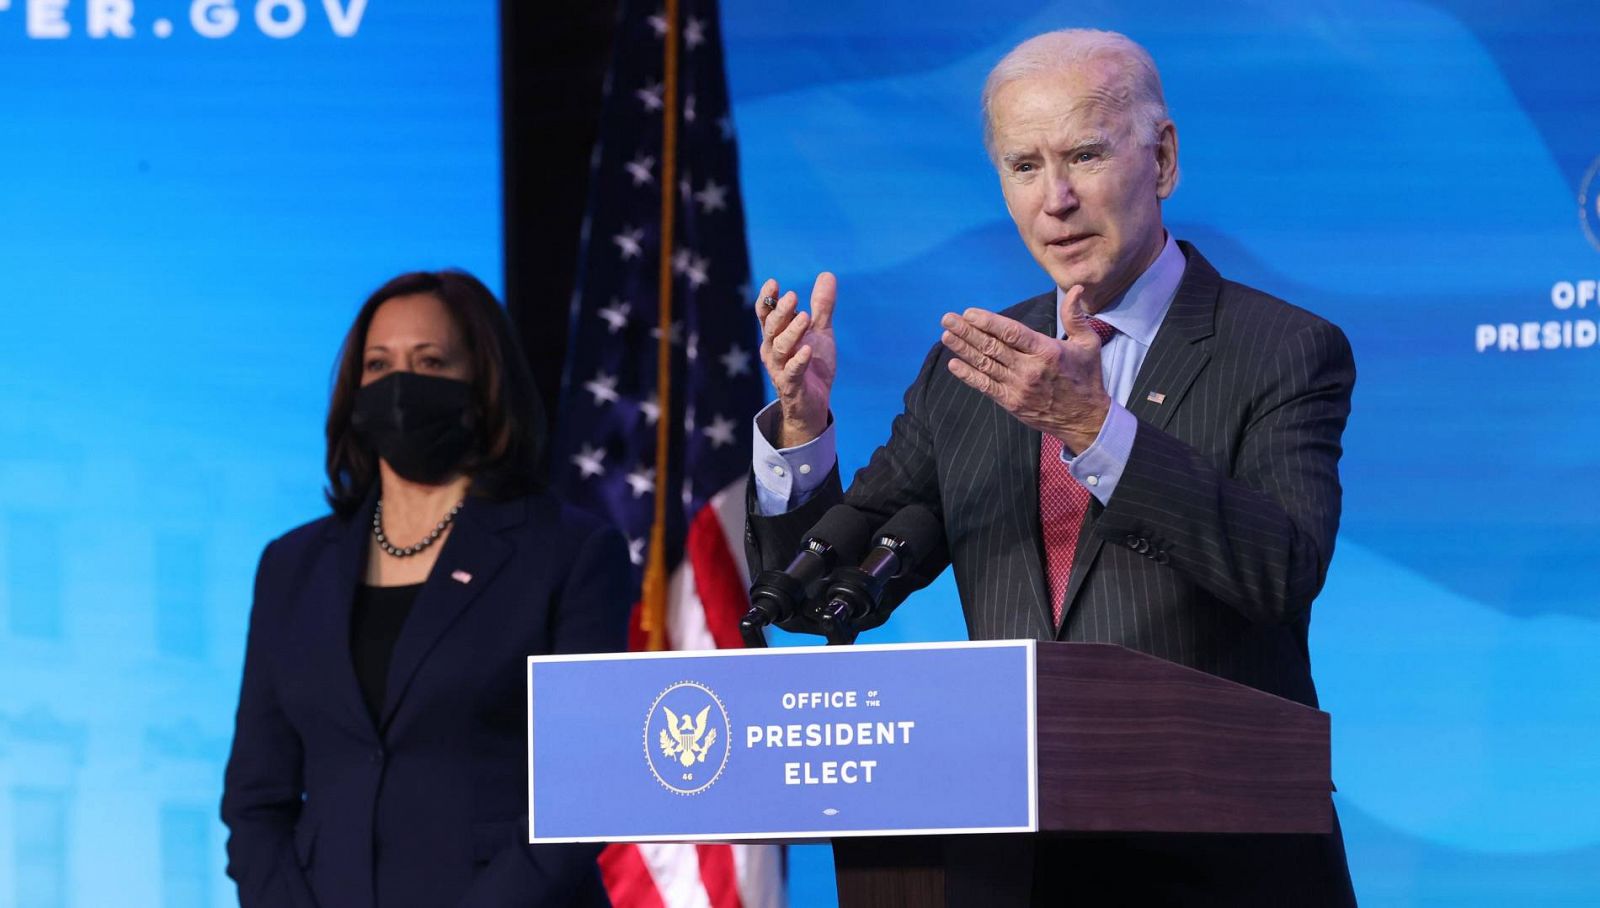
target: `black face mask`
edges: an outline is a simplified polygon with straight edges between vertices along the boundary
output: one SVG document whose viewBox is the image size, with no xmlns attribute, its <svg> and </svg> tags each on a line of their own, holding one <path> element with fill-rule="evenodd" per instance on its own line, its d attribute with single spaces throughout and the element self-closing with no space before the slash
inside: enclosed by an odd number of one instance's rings
<svg viewBox="0 0 1600 908">
<path fill-rule="evenodd" d="M 438 484 L 458 468 L 475 443 L 475 432 L 469 424 L 471 386 L 465 381 L 397 371 L 357 390 L 351 421 L 353 431 L 403 478 L 417 483 Z"/>
</svg>

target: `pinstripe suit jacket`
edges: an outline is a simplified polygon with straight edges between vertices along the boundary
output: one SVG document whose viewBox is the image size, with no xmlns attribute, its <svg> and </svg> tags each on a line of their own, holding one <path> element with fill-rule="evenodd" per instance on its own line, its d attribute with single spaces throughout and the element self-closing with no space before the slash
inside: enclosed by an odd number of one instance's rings
<svg viewBox="0 0 1600 908">
<path fill-rule="evenodd" d="M 927 357 L 884 444 L 843 493 L 836 472 L 808 503 L 782 516 L 761 517 L 752 509 L 746 532 L 754 569 L 785 564 L 816 519 L 840 498 L 881 521 L 912 502 L 927 506 L 944 521 L 945 548 L 886 592 L 884 613 L 952 564 L 972 639 L 1034 638 L 1116 643 L 1315 706 L 1307 644 L 1310 604 L 1323 585 L 1341 510 L 1337 468 L 1355 375 L 1351 347 L 1337 326 L 1285 302 L 1222 278 L 1192 245 L 1179 243 L 1188 261 L 1183 278 L 1126 403 L 1140 423 L 1128 463 L 1108 506 L 1090 505 L 1067 590 L 1064 625 L 1055 627 L 1045 581 L 1038 501 L 1039 435 L 947 372 L 948 350 L 937 344 Z M 1055 323 L 1053 291 L 1014 305 L 1004 313 L 1047 335 Z"/>
</svg>

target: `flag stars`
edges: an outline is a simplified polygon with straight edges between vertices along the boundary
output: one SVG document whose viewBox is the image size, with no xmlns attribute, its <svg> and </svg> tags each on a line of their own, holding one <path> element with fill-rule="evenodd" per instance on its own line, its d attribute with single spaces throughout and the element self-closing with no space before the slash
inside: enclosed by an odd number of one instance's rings
<svg viewBox="0 0 1600 908">
<path fill-rule="evenodd" d="M 658 394 L 653 391 L 649 398 L 639 404 L 639 408 L 650 425 L 655 425 L 659 419 L 661 411 Z"/>
<path fill-rule="evenodd" d="M 705 27 L 705 22 L 692 16 L 687 21 L 683 35 L 685 46 L 692 51 L 706 42 Z"/>
<path fill-rule="evenodd" d="M 719 358 L 729 378 L 750 373 L 751 354 L 740 346 L 736 345 Z"/>
<path fill-rule="evenodd" d="M 708 272 L 709 262 L 706 258 L 695 258 L 692 262 L 690 267 L 684 272 L 692 287 L 697 289 L 709 280 Z"/>
<path fill-rule="evenodd" d="M 654 491 L 655 485 L 655 468 L 641 468 L 626 475 L 626 481 L 632 492 L 634 498 L 638 499 Z"/>
<path fill-rule="evenodd" d="M 641 187 L 649 184 L 654 181 L 653 169 L 655 165 L 655 159 L 651 156 L 641 154 L 623 166 L 631 178 L 635 187 Z"/>
<path fill-rule="evenodd" d="M 624 528 L 629 563 L 635 572 L 667 553 L 654 550 L 649 532 L 651 506 L 667 508 L 676 526 L 690 519 L 737 473 L 749 417 L 742 392 L 756 393 L 763 374 L 754 333 L 746 338 L 740 308 L 753 303 L 760 284 L 750 280 L 741 241 L 711 229 L 741 215 L 742 203 L 733 150 L 737 135 L 721 72 L 695 69 L 721 55 L 719 23 L 706 11 L 684 9 L 674 17 L 656 0 L 648 0 L 625 30 L 643 54 L 632 74 L 619 73 L 610 97 L 622 106 L 613 112 L 640 122 L 613 129 L 608 121 L 591 153 L 592 167 L 615 190 L 607 208 L 583 219 L 587 244 L 599 268 L 572 312 L 582 346 L 571 353 L 566 402 L 577 402 L 573 418 L 591 425 L 559 455 L 570 462 L 556 465 L 575 499 L 606 510 Z M 638 288 L 640 267 L 651 268 L 664 257 L 672 295 L 681 298 L 667 319 L 657 319 L 654 296 Z M 669 108 L 678 119 L 683 152 L 695 145 L 710 156 L 693 162 L 686 153 L 674 169 L 656 138 Z M 662 430 L 675 437 L 679 458 L 692 458 L 669 471 L 639 453 Z M 683 76 L 669 89 L 659 64 L 666 40 L 678 44 Z M 654 211 L 662 192 L 675 211 L 676 243 L 666 243 Z M 677 367 L 670 395 L 647 379 L 659 354 Z"/>
<path fill-rule="evenodd" d="M 613 243 L 619 248 L 621 256 L 625 261 L 642 256 L 642 242 L 645 231 L 641 228 L 634 229 L 625 229 L 621 232 L 613 236 Z"/>
<path fill-rule="evenodd" d="M 676 321 L 671 324 L 669 331 L 669 344 L 677 346 L 683 344 L 683 323 L 680 321 Z M 661 337 L 661 327 L 658 325 L 651 329 L 651 337 L 659 341 Z"/>
<path fill-rule="evenodd" d="M 726 198 L 727 192 L 727 187 L 721 186 L 714 180 L 708 179 L 703 189 L 694 194 L 694 198 L 700 205 L 702 211 L 709 213 L 724 210 L 727 206 Z"/>
<path fill-rule="evenodd" d="M 693 17 L 689 17 L 684 27 L 683 38 L 686 47 L 691 50 L 695 49 L 707 41 L 706 28 L 706 21 Z M 669 30 L 669 23 L 664 11 L 659 11 L 646 20 L 657 38 L 664 38 Z"/>
<path fill-rule="evenodd" d="M 709 281 L 710 260 L 685 249 L 681 249 L 673 256 L 673 270 L 686 278 L 693 288 L 698 288 Z"/>
<path fill-rule="evenodd" d="M 584 389 L 593 395 L 596 406 L 618 402 L 620 396 L 616 389 L 618 378 L 607 374 L 602 371 L 593 379 L 583 385 Z"/>
<path fill-rule="evenodd" d="M 579 468 L 582 478 L 586 479 L 604 475 L 606 469 L 603 463 L 606 451 L 589 445 L 584 445 L 577 454 L 570 459 Z"/>
<path fill-rule="evenodd" d="M 635 95 L 640 101 L 647 112 L 656 112 L 662 110 L 664 103 L 663 99 L 664 87 L 661 82 L 654 82 L 641 89 L 635 91 Z"/>
<path fill-rule="evenodd" d="M 716 414 L 710 424 L 700 431 L 711 441 L 713 449 L 718 449 L 726 445 L 731 445 L 735 443 L 734 431 L 737 425 L 733 420 L 725 418 L 722 414 Z"/>
<path fill-rule="evenodd" d="M 622 330 L 627 325 L 631 311 L 631 304 L 618 300 L 614 298 L 610 306 L 599 309 L 597 315 L 606 322 L 608 327 L 608 333 L 615 334 Z"/>
</svg>

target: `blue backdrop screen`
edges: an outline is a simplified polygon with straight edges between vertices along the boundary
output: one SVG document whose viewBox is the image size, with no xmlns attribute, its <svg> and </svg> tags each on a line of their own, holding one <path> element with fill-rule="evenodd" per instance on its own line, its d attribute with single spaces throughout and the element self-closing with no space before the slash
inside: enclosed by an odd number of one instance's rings
<svg viewBox="0 0 1600 908">
<path fill-rule="evenodd" d="M 944 310 L 1003 306 L 1049 287 L 1016 238 L 979 140 L 978 89 L 987 70 L 1014 43 L 1045 29 L 1086 24 L 1126 32 L 1153 51 L 1181 134 L 1182 182 L 1164 214 L 1228 276 L 1329 316 L 1351 336 L 1360 372 L 1344 461 L 1345 515 L 1327 589 L 1315 607 L 1311 645 L 1320 692 L 1334 719 L 1334 771 L 1355 881 L 1365 904 L 1593 904 L 1600 899 L 1600 602 L 1599 380 L 1600 178 L 1600 16 L 1591 3 L 1460 0 L 1026 2 L 1001 9 L 960 0 L 747 0 L 724 4 L 725 30 L 756 274 L 803 287 L 823 267 L 841 276 L 839 420 L 843 466 L 853 471 L 883 437 Z M 501 285 L 496 4 L 377 0 L 0 0 L 0 343 L 0 905 L 231 905 L 216 815 L 255 559 L 270 537 L 321 512 L 321 426 L 334 351 L 360 299 L 396 271 L 459 264 Z M 869 640 L 931 640 L 964 636 L 952 583 L 945 577 Z M 818 848 L 795 853 L 795 904 L 826 903 L 832 880 Z"/>
<path fill-rule="evenodd" d="M 1600 380 L 1595 281 L 1600 272 L 1595 166 L 1600 154 L 1600 81 L 1589 51 L 1600 38 L 1600 13 L 1592 3 L 1354 0 L 1323 2 L 1029 2 L 1000 8 L 956 0 L 877 0 L 873 2 L 726 4 L 725 15 L 755 272 L 804 291 L 818 269 L 838 273 L 840 371 L 835 402 L 846 476 L 882 441 L 945 311 L 1002 307 L 1051 287 L 1019 242 L 980 142 L 979 89 L 988 70 L 1015 43 L 1046 29 L 1086 26 L 1122 31 L 1150 48 L 1180 133 L 1182 180 L 1164 213 L 1171 231 L 1196 244 L 1224 275 L 1283 297 L 1339 323 L 1354 343 L 1359 375 L 1343 461 L 1344 517 L 1328 584 L 1314 610 L 1311 646 L 1320 695 L 1333 716 L 1335 781 L 1357 889 L 1366 904 L 1594 904 L 1600 896 L 1600 676 L 1590 667 L 1600 646 L 1600 476 Z M 865 640 L 960 639 L 964 631 L 949 574 Z"/>
<path fill-rule="evenodd" d="M 0 0 L 0 264 L 0 653 L 0 904 L 29 908 L 114 905 L 217 906 L 237 903 L 223 872 L 223 830 L 216 818 L 256 556 L 271 537 L 326 510 L 320 499 L 321 425 L 336 347 L 363 297 L 400 270 L 460 265 L 500 286 L 498 42 L 496 4 L 377 0 L 92 3 Z"/>
</svg>

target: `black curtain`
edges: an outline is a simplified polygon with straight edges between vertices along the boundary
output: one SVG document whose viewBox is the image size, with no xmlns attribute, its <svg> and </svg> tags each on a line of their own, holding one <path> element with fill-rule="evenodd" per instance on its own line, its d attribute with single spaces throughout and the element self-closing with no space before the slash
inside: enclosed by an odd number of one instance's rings
<svg viewBox="0 0 1600 908">
<path fill-rule="evenodd" d="M 552 419 L 559 418 L 556 407 L 567 339 L 568 316 L 589 179 L 589 159 L 598 128 L 602 88 L 616 19 L 616 0 L 501 0 L 502 132 L 505 301 Z"/>
</svg>

